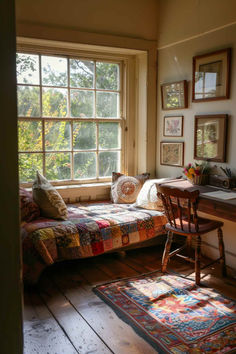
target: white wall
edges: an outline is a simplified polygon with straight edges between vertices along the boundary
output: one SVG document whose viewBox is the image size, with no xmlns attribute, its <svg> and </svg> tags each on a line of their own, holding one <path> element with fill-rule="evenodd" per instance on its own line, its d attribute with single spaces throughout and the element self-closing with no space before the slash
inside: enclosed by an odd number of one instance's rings
<svg viewBox="0 0 236 354">
<path fill-rule="evenodd" d="M 227 25 L 236 21 L 236 0 L 158 0 L 159 7 L 158 8 L 159 18 L 157 23 L 158 29 L 158 43 L 160 47 L 179 41 L 213 30 L 218 27 Z"/>
<path fill-rule="evenodd" d="M 157 173 L 159 177 L 181 175 L 183 168 L 178 168 L 160 165 L 159 149 L 160 141 L 184 141 L 185 145 L 185 164 L 193 161 L 194 133 L 194 116 L 199 114 L 225 113 L 229 114 L 229 127 L 227 157 L 227 164 L 236 174 L 236 69 L 236 58 L 235 54 L 236 42 L 236 13 L 235 9 L 236 1 L 199 1 L 192 0 L 188 1 L 182 0 L 161 1 L 162 21 L 160 25 L 160 37 L 158 55 L 158 109 L 157 117 L 158 121 L 157 142 Z M 192 56 L 210 52 L 228 47 L 232 47 L 232 55 L 230 99 L 201 103 L 191 103 L 192 97 L 191 93 L 192 87 Z M 163 111 L 161 108 L 160 83 L 177 81 L 186 79 L 188 81 L 189 105 L 188 109 L 169 111 Z M 171 115 L 184 115 L 184 136 L 181 138 L 163 138 L 163 117 Z M 228 264 L 236 269 L 236 245 L 235 241 L 236 231 L 236 223 L 230 222 L 225 220 L 224 233 Z M 207 243 L 215 245 L 216 236 L 211 233 L 204 239 Z M 214 248 L 204 246 L 204 250 L 210 257 L 214 251 Z M 171 23 L 170 28 L 172 32 L 167 32 L 167 23 Z M 173 25 L 174 17 L 179 19 L 175 21 L 176 29 Z M 219 29 L 213 31 L 212 25 Z M 187 35 L 195 36 L 187 39 Z M 222 18 L 218 15 L 221 10 Z M 206 19 L 205 13 L 210 14 Z M 168 17 L 162 19 L 166 13 Z M 203 18 L 199 15 L 204 12 Z M 228 18 L 231 22 L 225 23 Z M 218 27 L 224 23 L 224 27 Z M 204 32 L 210 28 L 210 32 Z"/>
<path fill-rule="evenodd" d="M 28 0 L 16 0 L 16 14 L 17 24 L 22 23 L 32 23 L 44 25 L 49 25 L 56 28 L 69 28 L 81 31 L 107 34 L 152 40 L 156 40 L 157 36 L 157 31 L 158 1 L 154 0 L 69 0 L 65 1 L 59 0 L 40 0 L 36 1 Z"/>
<path fill-rule="evenodd" d="M 193 161 L 194 133 L 194 116 L 198 114 L 225 113 L 229 114 L 229 131 L 227 145 L 228 145 L 227 156 L 227 163 L 232 169 L 236 169 L 236 153 L 235 155 L 236 143 L 234 137 L 236 137 L 236 73 L 235 69 L 236 65 L 236 57 L 233 52 L 236 46 L 236 24 L 231 26 L 182 43 L 158 50 L 158 132 L 159 142 L 163 140 L 168 141 L 185 141 L 185 164 Z M 232 63 L 230 99 L 200 103 L 191 103 L 192 97 L 191 93 L 192 89 L 192 57 L 196 55 L 205 53 L 228 47 L 232 47 Z M 188 102 L 189 108 L 180 110 L 165 111 L 161 109 L 160 94 L 160 83 L 177 81 L 186 79 L 188 82 Z M 184 138 L 163 138 L 163 116 L 184 115 Z M 159 164 L 159 152 L 157 155 L 157 168 L 159 176 L 166 176 L 176 174 L 181 174 L 183 168 L 167 167 Z"/>
</svg>

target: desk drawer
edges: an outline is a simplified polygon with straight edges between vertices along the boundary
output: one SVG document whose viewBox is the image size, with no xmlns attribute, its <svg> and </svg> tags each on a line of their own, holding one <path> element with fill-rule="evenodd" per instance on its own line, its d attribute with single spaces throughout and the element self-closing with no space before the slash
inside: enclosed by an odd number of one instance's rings
<svg viewBox="0 0 236 354">
<path fill-rule="evenodd" d="M 198 206 L 199 211 L 205 212 L 205 213 L 209 214 L 225 219 L 236 222 L 236 207 L 222 201 L 218 202 L 213 200 L 200 198 L 199 203 L 199 208 Z"/>
</svg>

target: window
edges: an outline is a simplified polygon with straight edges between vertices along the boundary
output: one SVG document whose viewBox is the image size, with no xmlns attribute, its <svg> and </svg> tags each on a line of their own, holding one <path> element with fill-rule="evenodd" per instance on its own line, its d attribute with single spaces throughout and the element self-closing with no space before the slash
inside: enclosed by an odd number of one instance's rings
<svg viewBox="0 0 236 354">
<path fill-rule="evenodd" d="M 122 62 L 108 61 L 97 59 L 50 55 L 17 53 L 17 86 L 18 108 L 19 156 L 19 171 L 21 183 L 33 182 L 37 170 L 41 171 L 50 181 L 75 182 L 88 180 L 92 181 L 103 180 L 111 177 L 112 171 L 117 171 L 121 169 L 123 119 L 120 108 L 122 103 L 121 79 Z"/>
</svg>

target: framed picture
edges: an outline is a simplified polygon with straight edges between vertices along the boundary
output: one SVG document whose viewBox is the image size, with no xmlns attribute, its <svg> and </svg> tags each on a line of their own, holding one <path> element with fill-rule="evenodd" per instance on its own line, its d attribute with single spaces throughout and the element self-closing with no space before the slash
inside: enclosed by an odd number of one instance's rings
<svg viewBox="0 0 236 354">
<path fill-rule="evenodd" d="M 162 106 L 163 111 L 164 110 L 170 110 L 187 108 L 187 101 L 188 103 L 187 95 L 188 91 L 187 90 L 187 80 L 182 80 L 184 81 L 180 81 L 171 83 L 166 83 L 161 85 Z"/>
<path fill-rule="evenodd" d="M 161 165 L 166 165 L 171 166 L 182 167 L 184 164 L 184 143 L 182 142 L 161 142 L 160 145 L 160 161 Z"/>
<path fill-rule="evenodd" d="M 230 66 L 231 48 L 218 51 L 208 54 L 201 55 L 193 57 L 193 72 L 192 101 L 197 102 L 226 99 L 229 98 L 230 80 Z"/>
<path fill-rule="evenodd" d="M 211 161 L 222 162 L 226 162 L 226 148 L 227 136 L 228 114 L 216 114 L 214 115 L 199 115 L 195 116 L 195 120 L 194 159 Z"/>
<path fill-rule="evenodd" d="M 183 116 L 165 116 L 164 119 L 163 135 L 166 137 L 182 137 L 183 135 Z"/>
</svg>

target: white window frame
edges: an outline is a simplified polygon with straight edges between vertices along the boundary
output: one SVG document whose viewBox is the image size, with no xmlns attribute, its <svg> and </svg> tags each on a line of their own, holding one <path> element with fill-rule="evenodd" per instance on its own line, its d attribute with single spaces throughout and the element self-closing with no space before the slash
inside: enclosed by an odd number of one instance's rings
<svg viewBox="0 0 236 354">
<path fill-rule="evenodd" d="M 45 157 L 47 153 L 56 153 L 63 152 L 71 154 L 71 172 L 73 177 L 74 172 L 73 145 L 71 141 L 71 149 L 66 151 L 46 151 L 44 141 L 44 132 L 45 122 L 50 121 L 66 121 L 71 123 L 71 140 L 73 139 L 73 122 L 79 122 L 83 121 L 96 123 L 96 129 L 97 139 L 96 149 L 87 151 L 96 153 L 96 163 L 98 164 L 98 151 L 120 151 L 120 172 L 125 174 L 125 144 L 124 133 L 126 129 L 126 123 L 127 119 L 126 114 L 126 101 L 125 97 L 126 91 L 126 59 L 119 56 L 111 55 L 105 55 L 102 53 L 68 53 L 69 51 L 60 50 L 46 47 L 40 47 L 36 46 L 34 48 L 23 45 L 20 45 L 16 48 L 18 53 L 39 55 L 39 66 L 41 59 L 40 55 L 57 56 L 63 58 L 67 58 L 68 68 L 69 66 L 69 59 L 91 60 L 95 62 L 98 61 L 110 63 L 115 63 L 119 65 L 119 79 L 120 83 L 119 90 L 104 90 L 96 89 L 96 85 L 91 91 L 115 92 L 119 93 L 119 104 L 120 118 L 72 118 L 70 114 L 70 98 L 69 71 L 68 72 L 68 83 L 66 87 L 54 86 L 44 86 L 48 88 L 63 88 L 67 90 L 68 94 L 68 112 L 67 117 L 56 118 L 52 117 L 44 117 L 42 113 L 42 87 L 44 87 L 41 80 L 41 69 L 40 72 L 40 81 L 39 85 L 27 84 L 17 84 L 17 86 L 34 86 L 40 88 L 40 105 L 41 117 L 25 117 L 19 116 L 17 121 L 38 121 L 42 122 L 43 138 L 42 145 L 42 150 L 38 151 L 19 151 L 19 154 L 24 153 L 41 153 L 43 156 L 43 173 L 45 173 Z M 121 136 L 120 147 L 115 149 L 105 149 L 99 150 L 98 145 L 98 122 L 116 122 L 120 124 L 120 132 Z M 50 181 L 54 185 L 72 185 L 103 182 L 107 182 L 111 181 L 111 177 L 99 177 L 98 167 L 96 166 L 97 175 L 96 178 L 86 179 L 76 179 L 60 180 Z M 20 184 L 25 187 L 31 187 L 33 182 L 24 182 Z M 81 151 L 86 152 L 86 150 L 79 150 L 75 149 L 76 153 Z M 84 89 L 76 88 L 76 90 L 86 90 Z"/>
<path fill-rule="evenodd" d="M 123 119 L 122 154 L 121 158 L 122 160 L 121 173 L 129 175 L 134 175 L 148 170 L 148 146 L 153 146 L 153 142 L 147 141 L 148 123 L 149 111 L 154 111 L 155 102 L 149 100 L 149 109 L 147 106 L 147 92 L 152 92 L 153 86 L 148 84 L 148 78 L 153 72 L 153 68 L 149 66 L 152 61 L 155 49 L 150 51 L 146 48 L 142 50 L 122 48 L 122 46 L 116 47 L 95 44 L 89 39 L 87 44 L 55 40 L 41 39 L 26 37 L 17 37 L 17 52 L 37 52 L 50 55 L 54 54 L 63 55 L 80 56 L 88 58 L 99 58 L 103 60 L 120 60 L 123 64 L 123 80 L 122 84 L 123 96 L 123 102 L 121 110 L 121 115 Z M 110 181 L 103 183 L 103 181 L 96 183 L 76 180 L 76 184 L 71 182 L 59 183 L 51 183 L 56 185 L 59 184 L 60 192 L 64 191 L 66 197 L 68 191 L 77 191 L 77 186 L 81 190 L 87 190 L 88 186 L 91 186 L 90 191 L 93 190 L 100 195 L 100 187 L 107 185 Z M 24 184 L 25 187 L 31 187 L 33 183 Z"/>
</svg>

